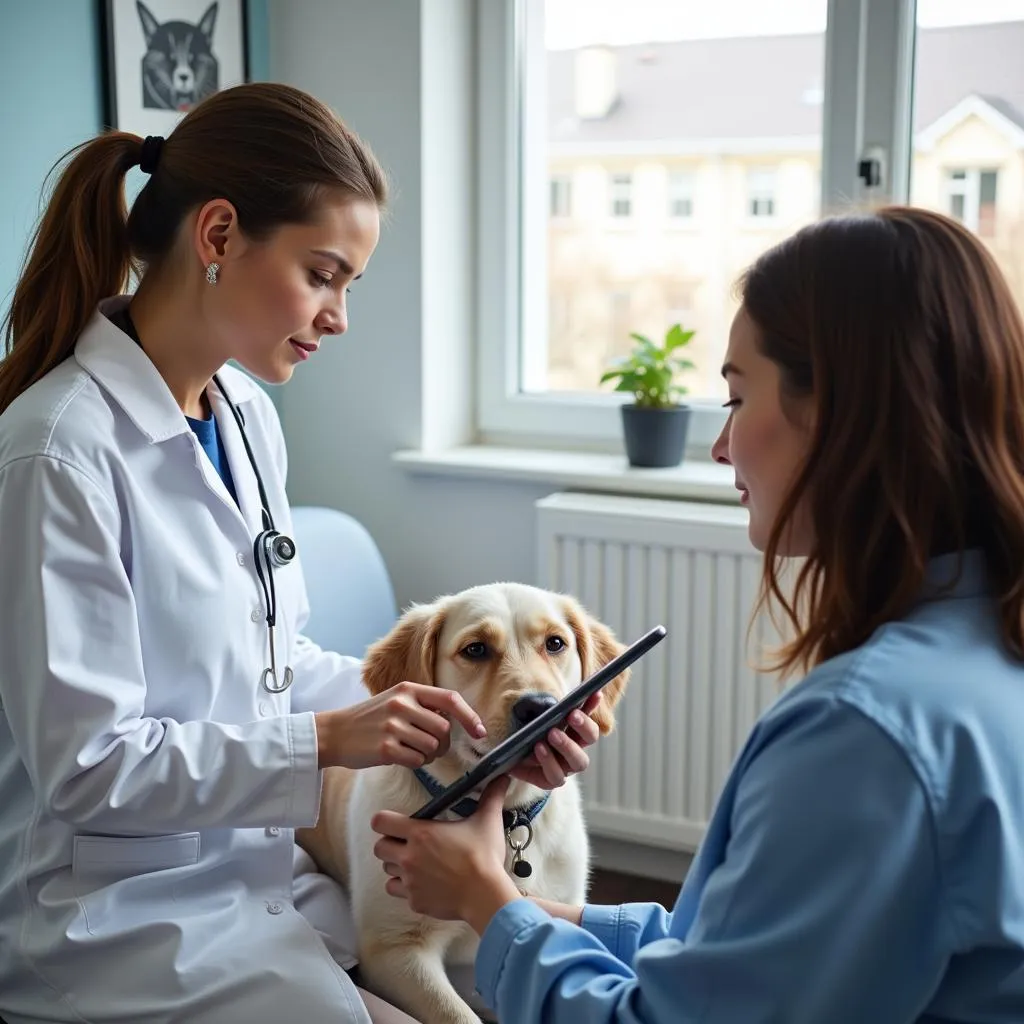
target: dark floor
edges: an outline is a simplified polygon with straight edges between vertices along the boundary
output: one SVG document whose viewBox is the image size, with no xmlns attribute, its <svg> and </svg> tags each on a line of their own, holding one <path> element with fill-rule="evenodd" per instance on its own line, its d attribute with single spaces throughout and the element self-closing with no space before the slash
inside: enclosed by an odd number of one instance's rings
<svg viewBox="0 0 1024 1024">
<path fill-rule="evenodd" d="M 594 869 L 588 901 L 593 904 L 614 904 L 632 902 L 659 902 L 668 909 L 672 909 L 679 891 L 679 885 L 649 878 L 597 869 Z"/>
</svg>

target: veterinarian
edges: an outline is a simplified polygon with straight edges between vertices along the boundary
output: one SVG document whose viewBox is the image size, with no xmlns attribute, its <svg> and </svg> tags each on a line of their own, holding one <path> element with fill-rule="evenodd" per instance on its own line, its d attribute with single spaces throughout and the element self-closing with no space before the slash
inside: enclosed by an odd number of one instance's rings
<svg viewBox="0 0 1024 1024">
<path fill-rule="evenodd" d="M 779 667 L 808 672 L 763 715 L 738 756 L 671 914 L 656 905 L 570 907 L 524 901 L 503 871 L 499 783 L 465 824 L 423 823 L 387 813 L 373 819 L 390 892 L 424 914 L 465 920 L 483 937 L 476 961 L 477 987 L 504 1024 L 687 1024 L 872 1024 L 1020 1022 L 1024 1017 L 1024 327 L 1013 296 L 987 249 L 961 224 L 924 210 L 894 208 L 817 222 L 764 254 L 745 276 L 725 362 L 730 416 L 712 454 L 734 471 L 754 545 L 764 552 L 764 586 L 793 627 Z M 778 558 L 802 559 L 783 583 Z"/>
<path fill-rule="evenodd" d="M 316 822 L 323 766 L 421 765 L 446 750 L 452 727 L 482 735 L 479 717 L 455 694 L 410 682 L 369 700 L 356 659 L 321 650 L 301 634 L 309 611 L 285 493 L 286 451 L 275 409 L 263 390 L 229 360 L 266 382 L 281 383 L 327 339 L 347 329 L 346 291 L 364 270 L 377 243 L 386 179 L 370 150 L 315 98 L 281 85 L 251 84 L 219 92 L 193 109 L 166 140 L 111 131 L 79 147 L 63 170 L 43 215 L 5 325 L 8 353 L 0 370 L 0 1014 L 8 1021 L 228 1024 L 286 1020 L 367 1023 L 409 1019 L 359 991 L 345 970 L 354 964 L 350 915 L 342 893 L 294 843 L 293 829 Z M 528 771 L 532 782 L 552 788 L 584 765 L 596 725 Z M 125 218 L 124 175 L 136 164 L 150 177 Z M 142 275 L 134 295 L 123 294 L 133 268 Z"/>
</svg>

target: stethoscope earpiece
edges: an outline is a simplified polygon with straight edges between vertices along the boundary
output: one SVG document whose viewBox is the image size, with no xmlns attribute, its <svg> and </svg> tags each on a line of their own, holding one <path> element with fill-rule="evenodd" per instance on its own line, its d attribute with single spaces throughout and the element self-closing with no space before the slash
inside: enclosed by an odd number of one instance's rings
<svg viewBox="0 0 1024 1024">
<path fill-rule="evenodd" d="M 260 472 L 246 434 L 244 422 L 241 413 L 230 399 L 217 376 L 213 379 L 236 420 L 250 464 L 256 479 L 262 507 L 261 511 L 264 527 L 254 540 L 253 553 L 257 576 L 263 591 L 267 609 L 267 621 L 270 665 L 261 672 L 261 683 L 265 690 L 274 694 L 284 692 L 292 684 L 294 676 L 291 666 L 285 665 L 283 676 L 279 679 L 276 659 L 275 638 L 276 616 L 276 592 L 273 575 L 273 568 L 287 566 L 296 556 L 296 546 L 294 540 L 276 530 Z"/>
</svg>

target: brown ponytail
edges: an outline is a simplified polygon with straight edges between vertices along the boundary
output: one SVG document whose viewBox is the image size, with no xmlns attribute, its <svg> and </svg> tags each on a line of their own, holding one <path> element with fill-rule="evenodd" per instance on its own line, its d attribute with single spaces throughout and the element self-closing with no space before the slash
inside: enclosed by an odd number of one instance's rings
<svg viewBox="0 0 1024 1024">
<path fill-rule="evenodd" d="M 110 132 L 79 146 L 63 156 L 60 162 L 72 157 L 58 181 L 45 212 L 34 233 L 27 262 L 19 280 L 3 328 L 6 356 L 0 364 L 0 413 L 20 394 L 68 356 L 100 299 L 121 292 L 127 284 L 131 261 L 126 227 L 125 172 L 138 161 L 142 139 L 129 133 Z"/>
<path fill-rule="evenodd" d="M 254 240 L 263 240 L 282 224 L 305 222 L 315 217 L 325 198 L 341 196 L 385 206 L 387 178 L 370 149 L 324 105 L 304 91 L 276 83 L 250 83 L 217 92 L 192 109 L 161 146 L 156 166 L 127 215 L 124 182 L 126 171 L 141 160 L 143 139 L 127 132 L 109 132 L 72 150 L 33 238 L 29 257 L 2 329 L 7 356 L 0 364 L 0 414 L 29 386 L 69 356 L 100 299 L 123 292 L 131 274 L 158 263 L 170 252 L 187 212 L 216 197 L 233 203 L 241 230 Z"/>
</svg>

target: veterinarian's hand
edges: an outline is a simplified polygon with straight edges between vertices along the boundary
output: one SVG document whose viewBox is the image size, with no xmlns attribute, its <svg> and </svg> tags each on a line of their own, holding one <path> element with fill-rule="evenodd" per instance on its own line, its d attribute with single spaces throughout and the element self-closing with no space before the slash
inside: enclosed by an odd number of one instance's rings
<svg viewBox="0 0 1024 1024">
<path fill-rule="evenodd" d="M 449 748 L 451 719 L 458 721 L 470 735 L 481 739 L 487 733 L 480 718 L 456 691 L 409 682 L 402 682 L 364 702 L 345 709 L 315 714 L 319 763 L 321 767 L 340 766 L 356 769 L 379 765 L 398 765 L 417 769 L 443 755 Z"/>
<path fill-rule="evenodd" d="M 568 719 L 568 730 L 552 729 L 548 735 L 548 743 L 540 743 L 535 746 L 533 754 L 518 765 L 510 773 L 512 777 L 542 789 L 554 789 L 563 785 L 569 775 L 584 771 L 589 765 L 589 757 L 583 748 L 593 744 L 599 737 L 599 727 L 589 715 L 596 707 L 600 700 L 600 693 L 590 697 L 580 710 L 572 713 Z"/>
<path fill-rule="evenodd" d="M 457 822 L 416 820 L 391 811 L 378 812 L 371 820 L 371 828 L 382 836 L 372 848 L 388 875 L 386 890 L 392 896 L 406 899 L 414 911 L 442 920 L 464 920 L 481 934 L 495 913 L 507 903 L 520 898 L 520 893 L 504 869 L 505 841 L 502 817 L 502 805 L 509 783 L 508 777 L 501 777 L 490 784 L 481 797 L 478 809 L 470 818 Z"/>
</svg>

